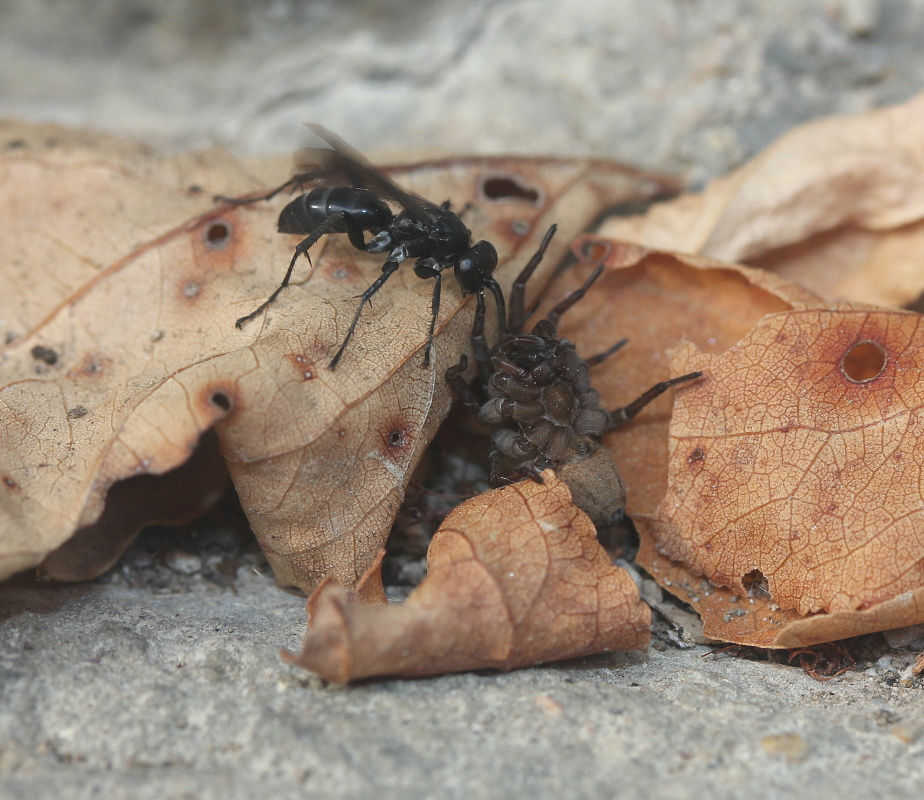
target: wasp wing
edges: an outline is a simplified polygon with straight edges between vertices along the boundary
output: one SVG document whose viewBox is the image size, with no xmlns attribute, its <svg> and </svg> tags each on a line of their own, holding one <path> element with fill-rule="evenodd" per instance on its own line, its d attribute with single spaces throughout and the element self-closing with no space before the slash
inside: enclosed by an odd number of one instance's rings
<svg viewBox="0 0 924 800">
<path fill-rule="evenodd" d="M 334 180 L 369 189 L 396 201 L 413 217 L 423 224 L 432 223 L 435 219 L 435 205 L 421 197 L 404 189 L 334 133 L 317 124 L 305 123 L 314 133 L 330 145 L 331 149 L 310 147 L 301 149 L 295 153 L 294 160 L 304 182 Z"/>
</svg>

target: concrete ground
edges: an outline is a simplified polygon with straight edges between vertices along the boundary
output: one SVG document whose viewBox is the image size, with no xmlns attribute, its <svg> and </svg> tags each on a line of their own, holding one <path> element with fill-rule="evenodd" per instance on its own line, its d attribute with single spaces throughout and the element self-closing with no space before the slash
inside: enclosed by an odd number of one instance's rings
<svg viewBox="0 0 924 800">
<path fill-rule="evenodd" d="M 859 667 L 827 683 L 814 680 L 797 667 L 689 646 L 665 624 L 648 653 L 615 654 L 503 674 L 469 674 L 414 681 L 379 681 L 348 688 L 330 686 L 278 661 L 278 649 L 299 647 L 305 607 L 253 571 L 262 562 L 247 546 L 230 539 L 204 547 L 140 547 L 108 576 L 86 585 L 58 587 L 14 583 L 0 589 L 0 798 L 517 797 L 782 798 L 796 796 L 918 797 L 924 778 L 924 698 L 909 671 L 915 654 L 877 636 L 855 645 Z M 108 0 L 8 0 L 0 8 L 0 114 L 94 126 L 176 150 L 222 142 L 236 152 L 286 152 L 305 142 L 301 121 L 321 122 L 370 155 L 494 152 L 606 156 L 681 175 L 693 186 L 725 172 L 795 125 L 813 117 L 905 100 L 924 86 L 924 4 L 918 0 L 836 0 L 763 4 L 737 2 L 497 0 L 493 2 L 292 2 Z"/>
</svg>

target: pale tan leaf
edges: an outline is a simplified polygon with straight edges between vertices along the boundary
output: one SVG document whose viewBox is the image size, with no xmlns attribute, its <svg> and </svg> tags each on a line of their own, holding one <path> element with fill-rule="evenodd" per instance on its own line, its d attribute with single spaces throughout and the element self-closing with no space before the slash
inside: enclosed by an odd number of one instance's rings
<svg viewBox="0 0 924 800">
<path fill-rule="evenodd" d="M 903 104 L 856 115 L 821 119 L 796 128 L 738 170 L 713 182 L 700 194 L 689 194 L 653 208 L 643 216 L 608 220 L 600 234 L 659 248 L 701 254 L 719 259 L 764 267 L 797 281 L 829 299 L 839 298 L 890 305 L 907 305 L 924 291 L 924 272 L 915 268 L 924 254 L 924 240 L 919 229 L 924 215 L 924 94 Z"/>
<path fill-rule="evenodd" d="M 309 590 L 328 572 L 351 584 L 364 573 L 383 543 L 411 471 L 451 402 L 442 374 L 467 346 L 474 304 L 447 280 L 431 369 L 421 367 L 432 287 L 406 267 L 393 278 L 364 316 L 338 370 L 325 368 L 349 324 L 358 294 L 380 273 L 382 259 L 358 253 L 339 237 L 318 245 L 313 272 L 302 259 L 290 286 L 264 316 L 238 331 L 233 322 L 260 303 L 279 282 L 298 238 L 276 234 L 276 218 L 287 197 L 246 207 L 214 206 L 212 193 L 235 194 L 254 187 L 254 175 L 266 171 L 266 186 L 282 179 L 278 160 L 246 170 L 221 152 L 166 159 L 120 140 L 64 130 L 13 124 L 4 129 L 7 145 L 0 159 L 0 183 L 11 232 L 0 245 L 0 264 L 11 290 L 0 303 L 8 343 L 0 356 L 0 563 L 4 576 L 36 564 L 80 530 L 100 523 L 110 488 L 126 479 L 171 472 L 189 459 L 204 432 L 214 425 L 241 501 L 281 583 Z M 461 207 L 475 236 L 492 240 L 501 254 L 497 277 L 506 285 L 552 219 L 565 233 L 547 263 L 550 270 L 572 236 L 605 205 L 664 191 L 657 177 L 598 162 L 479 158 L 392 169 L 395 180 L 420 194 Z M 75 569 L 77 553 L 45 562 L 47 577 L 91 577 L 107 567 L 129 540 L 122 531 L 119 546 L 90 548 Z"/>
</svg>

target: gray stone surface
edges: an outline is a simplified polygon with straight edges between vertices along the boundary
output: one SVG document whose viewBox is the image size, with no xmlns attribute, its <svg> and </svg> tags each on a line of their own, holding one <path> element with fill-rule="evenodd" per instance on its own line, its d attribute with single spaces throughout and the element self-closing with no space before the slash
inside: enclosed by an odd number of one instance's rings
<svg viewBox="0 0 924 800">
<path fill-rule="evenodd" d="M 795 668 L 673 646 L 684 637 L 665 634 L 647 654 L 619 654 L 499 675 L 473 674 L 405 682 L 380 681 L 349 688 L 331 687 L 278 661 L 279 647 L 296 648 L 303 630 L 303 603 L 273 588 L 243 563 L 233 580 L 215 581 L 207 557 L 179 549 L 121 568 L 104 580 L 71 588 L 0 586 L 0 798 L 515 797 L 780 798 L 798 796 L 921 796 L 924 707 L 919 682 L 908 679 L 912 653 L 869 645 L 861 668 L 825 684 Z M 924 2 L 909 0 L 746 3 L 722 0 L 434 2 L 289 2 L 110 0 L 6 0 L 0 7 L 0 114 L 91 125 L 176 149 L 223 143 L 237 152 L 288 151 L 307 141 L 300 121 L 321 121 L 370 154 L 498 152 L 609 156 L 680 174 L 695 184 L 722 173 L 804 119 L 904 100 L 920 89 L 924 75 Z"/>
<path fill-rule="evenodd" d="M 776 0 L 772 3 L 672 0 L 478 0 L 311 2 L 222 0 L 6 0 L 0 7 L 0 48 L 5 56 L 0 78 L 0 112 L 91 125 L 182 148 L 222 142 L 239 151 L 290 151 L 307 139 L 301 121 L 320 121 L 364 151 L 402 154 L 480 152 L 606 156 L 680 173 L 696 182 L 720 174 L 801 121 L 824 114 L 857 111 L 907 98 L 924 83 L 920 43 L 924 34 L 924 4 L 917 0 Z"/>
<path fill-rule="evenodd" d="M 470 674 L 415 681 L 379 681 L 348 688 L 330 686 L 277 660 L 279 647 L 296 648 L 302 631 L 303 604 L 243 568 L 233 591 L 194 578 L 157 588 L 124 586 L 121 581 L 59 589 L 0 589 L 0 798 L 245 798 L 256 797 L 624 797 L 679 798 L 789 797 L 803 793 L 900 798 L 920 796 L 924 711 L 919 688 L 904 688 L 896 677 L 911 656 L 888 656 L 884 663 L 822 684 L 793 667 L 721 655 L 704 657 L 704 647 L 608 655 L 506 674 Z"/>
</svg>

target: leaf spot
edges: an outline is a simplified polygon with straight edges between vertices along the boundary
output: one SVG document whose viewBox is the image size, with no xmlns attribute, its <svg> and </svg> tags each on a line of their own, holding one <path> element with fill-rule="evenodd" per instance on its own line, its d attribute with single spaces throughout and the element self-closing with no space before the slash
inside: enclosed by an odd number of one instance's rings
<svg viewBox="0 0 924 800">
<path fill-rule="evenodd" d="M 30 351 L 33 358 L 50 366 L 56 364 L 58 360 L 58 353 L 53 349 L 39 345 L 35 345 Z"/>
<path fill-rule="evenodd" d="M 86 376 L 97 378 L 102 374 L 109 359 L 97 353 L 98 354 L 89 354 L 85 355 L 79 368 L 79 372 Z"/>
<path fill-rule="evenodd" d="M 287 356 L 305 381 L 315 379 L 317 373 L 314 367 L 314 362 L 307 355 L 300 353 L 290 354 Z"/>
</svg>

